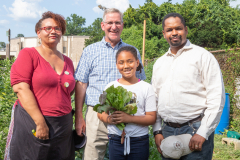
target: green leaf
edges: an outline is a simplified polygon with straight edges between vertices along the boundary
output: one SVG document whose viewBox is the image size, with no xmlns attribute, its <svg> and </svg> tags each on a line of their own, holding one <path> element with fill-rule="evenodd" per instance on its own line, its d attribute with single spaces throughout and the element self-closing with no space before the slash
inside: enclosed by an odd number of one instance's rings
<svg viewBox="0 0 240 160">
<path fill-rule="evenodd" d="M 98 107 L 102 105 L 100 104 L 96 104 L 98 105 L 95 105 L 93 109 L 94 111 L 98 112 Z"/>
<path fill-rule="evenodd" d="M 104 112 L 108 113 L 108 112 L 112 107 L 110 105 L 106 104 L 104 105 L 99 105 L 97 108 L 97 112 L 100 113 Z"/>
<path fill-rule="evenodd" d="M 137 95 L 127 90 L 121 86 L 114 88 L 114 85 L 113 85 L 109 87 L 100 95 L 99 100 L 99 104 L 95 105 L 93 109 L 95 111 L 99 113 L 105 112 L 108 113 L 112 113 L 115 111 L 122 111 L 128 114 L 135 114 L 137 111 L 136 96 Z M 115 125 L 121 130 L 123 130 L 125 126 L 123 123 L 122 123 Z M 132 98 L 133 97 L 134 97 L 132 101 L 136 103 L 132 103 L 128 104 Z"/>
<path fill-rule="evenodd" d="M 125 106 L 124 111 L 125 113 L 132 114 L 136 114 L 137 112 L 137 104 L 135 103 L 131 103 L 133 104 L 129 104 Z"/>
<path fill-rule="evenodd" d="M 124 123 L 118 123 L 120 124 L 116 124 L 116 126 L 119 130 L 123 131 L 124 127 L 125 127 Z"/>
</svg>

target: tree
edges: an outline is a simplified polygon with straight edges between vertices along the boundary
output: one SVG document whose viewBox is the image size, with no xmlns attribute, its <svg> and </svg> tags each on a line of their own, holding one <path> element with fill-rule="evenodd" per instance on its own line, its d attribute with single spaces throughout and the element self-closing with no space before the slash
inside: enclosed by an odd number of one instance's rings
<svg viewBox="0 0 240 160">
<path fill-rule="evenodd" d="M 152 2 L 152 0 L 147 0 L 144 2 L 148 3 Z"/>
<path fill-rule="evenodd" d="M 87 28 L 83 27 L 85 25 L 86 19 L 81 16 L 79 16 L 76 14 L 71 14 L 70 17 L 67 17 L 66 20 L 67 25 L 66 23 L 67 28 L 66 26 L 66 31 L 65 35 L 86 35 L 87 30 L 85 29 Z"/>
<path fill-rule="evenodd" d="M 6 48 L 6 46 L 5 42 L 0 42 L 0 48 Z"/>
<path fill-rule="evenodd" d="M 101 41 L 101 40 L 103 37 L 105 33 L 104 32 L 103 30 L 102 32 L 101 26 L 102 18 L 97 18 L 88 28 L 88 32 L 90 36 L 90 38 L 85 40 L 85 46 L 87 46 L 91 44 L 96 42 Z"/>
<path fill-rule="evenodd" d="M 184 18 L 188 27 L 188 38 L 191 42 L 203 47 L 218 48 L 225 48 L 228 46 L 240 46 L 240 8 L 233 8 L 229 6 L 229 0 L 184 0 L 182 4 L 172 4 L 170 0 L 167 1 L 158 6 L 153 2 L 149 3 L 145 3 L 144 5 L 137 8 L 133 8 L 130 6 L 124 13 L 124 28 L 123 33 L 124 35 L 124 30 L 135 26 L 141 30 L 143 25 L 143 20 L 147 20 L 146 41 L 146 49 L 150 51 L 154 48 L 155 53 L 148 54 L 146 50 L 146 58 L 161 54 L 162 52 L 161 50 L 157 50 L 157 47 L 165 48 L 164 50 L 170 46 L 161 42 L 165 42 L 161 33 L 162 29 L 161 24 L 164 16 L 169 13 L 173 12 L 180 13 Z M 134 33 L 138 31 L 131 30 L 130 35 L 126 34 L 123 39 L 125 41 L 130 38 L 139 40 L 139 37 Z M 147 42 L 149 41 L 154 42 L 150 46 L 153 48 L 147 48 Z M 132 43 L 138 43 L 129 41 L 131 43 L 139 47 L 142 46 L 139 44 L 134 44 Z M 151 40 L 155 38 L 155 41 Z M 137 49 L 141 50 L 140 48 Z"/>
<path fill-rule="evenodd" d="M 24 35 L 22 34 L 17 34 L 16 38 L 19 37 L 24 37 Z"/>
</svg>

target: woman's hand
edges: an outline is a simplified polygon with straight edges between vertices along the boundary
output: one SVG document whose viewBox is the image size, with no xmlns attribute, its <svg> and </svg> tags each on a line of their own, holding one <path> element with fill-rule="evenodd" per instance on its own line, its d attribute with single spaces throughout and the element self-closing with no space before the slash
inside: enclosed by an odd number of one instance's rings
<svg viewBox="0 0 240 160">
<path fill-rule="evenodd" d="M 112 115 L 112 121 L 114 124 L 123 123 L 131 123 L 132 117 L 132 116 L 124 112 L 120 111 L 115 111 Z"/>
<path fill-rule="evenodd" d="M 47 122 L 44 122 L 36 126 L 36 136 L 39 140 L 40 139 L 44 140 L 49 139 L 49 129 L 46 123 Z"/>
<path fill-rule="evenodd" d="M 17 96 L 20 101 L 22 106 L 31 117 L 35 123 L 36 125 L 36 136 L 37 138 L 45 140 L 45 139 L 49 139 L 49 129 L 44 118 L 44 117 L 39 109 L 39 108 L 34 95 L 31 89 L 30 85 L 24 82 L 20 82 L 20 83 L 13 85 L 13 89 L 16 94 L 17 92 Z"/>
</svg>

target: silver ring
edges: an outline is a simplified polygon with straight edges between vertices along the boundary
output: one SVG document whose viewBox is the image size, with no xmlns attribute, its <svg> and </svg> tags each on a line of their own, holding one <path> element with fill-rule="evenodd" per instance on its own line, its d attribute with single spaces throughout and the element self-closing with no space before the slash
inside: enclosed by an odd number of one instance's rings
<svg viewBox="0 0 240 160">
<path fill-rule="evenodd" d="M 195 148 L 198 148 L 198 145 L 195 145 Z"/>
</svg>

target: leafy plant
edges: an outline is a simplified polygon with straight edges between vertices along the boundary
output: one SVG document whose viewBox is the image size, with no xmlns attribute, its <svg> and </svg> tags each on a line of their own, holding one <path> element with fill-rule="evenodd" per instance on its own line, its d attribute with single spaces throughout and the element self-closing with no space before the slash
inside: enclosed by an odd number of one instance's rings
<svg viewBox="0 0 240 160">
<path fill-rule="evenodd" d="M 12 107 L 14 103 L 17 98 L 12 89 L 10 82 L 10 72 L 11 66 L 14 61 L 14 59 L 12 60 L 0 60 L 0 125 L 0 159 L 3 159 L 5 149 L 7 138 L 8 131 L 11 118 L 11 113 Z"/>
<path fill-rule="evenodd" d="M 99 100 L 100 104 L 95 105 L 93 109 L 95 111 L 99 113 L 105 112 L 108 113 L 112 113 L 115 111 L 122 111 L 128 114 L 135 114 L 137 111 L 137 107 L 136 98 L 135 94 L 127 90 L 120 86 L 114 88 L 114 84 L 105 90 L 104 92 L 103 90 L 103 94 L 100 95 Z M 116 125 L 120 130 L 123 130 L 125 126 L 124 123 L 120 123 Z M 132 99 L 132 96 L 133 97 L 135 98 Z M 132 100 L 130 103 L 131 98 Z"/>
</svg>

